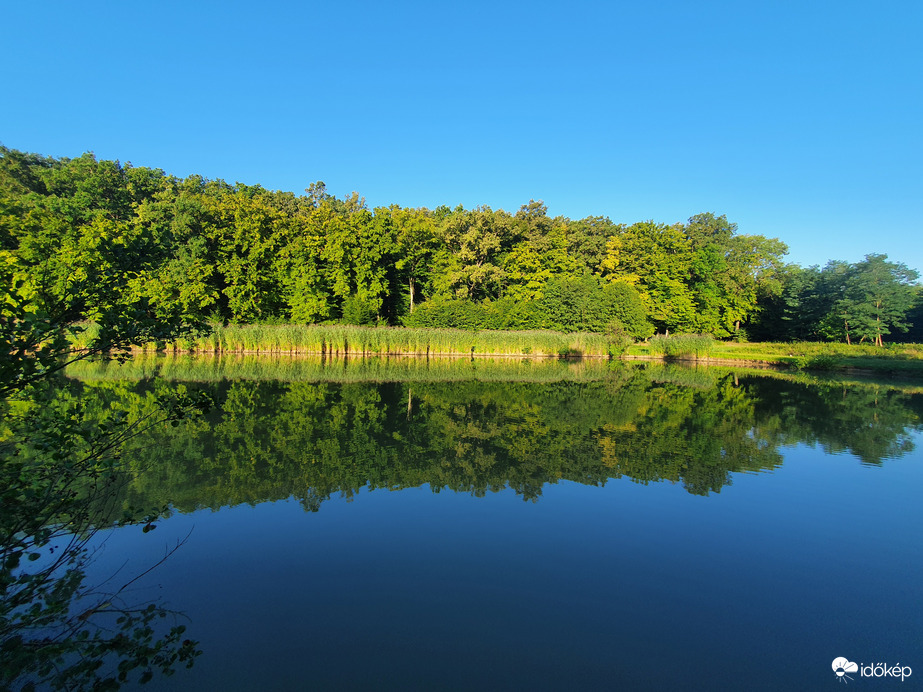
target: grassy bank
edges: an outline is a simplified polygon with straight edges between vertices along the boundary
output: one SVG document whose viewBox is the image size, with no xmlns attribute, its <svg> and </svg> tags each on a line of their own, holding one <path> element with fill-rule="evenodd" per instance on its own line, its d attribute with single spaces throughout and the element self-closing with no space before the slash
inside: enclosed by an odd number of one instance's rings
<svg viewBox="0 0 923 692">
<path fill-rule="evenodd" d="M 714 340 L 707 349 L 695 353 L 687 347 L 683 353 L 673 353 L 677 357 L 697 357 L 721 361 L 759 362 L 800 370 L 829 371 L 842 371 L 851 369 L 898 373 L 910 375 L 923 375 L 923 344 L 889 344 L 881 348 L 870 344 L 853 344 L 812 342 L 780 343 L 763 342 L 755 343 L 720 342 Z M 647 344 L 636 344 L 629 347 L 626 354 L 630 357 L 661 357 L 665 355 L 662 347 L 658 348 L 653 339 Z"/>
</svg>

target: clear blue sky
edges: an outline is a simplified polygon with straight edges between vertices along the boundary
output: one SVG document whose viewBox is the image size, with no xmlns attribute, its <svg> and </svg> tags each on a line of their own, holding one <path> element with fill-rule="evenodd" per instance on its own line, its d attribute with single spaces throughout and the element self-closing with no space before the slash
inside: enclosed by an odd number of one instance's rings
<svg viewBox="0 0 923 692">
<path fill-rule="evenodd" d="M 923 3 L 918 0 L 670 2 L 262 2 L 65 2 L 47 0 L 5 4 L 0 141 L 8 147 L 57 156 L 77 156 L 86 151 L 183 176 L 193 173 L 301 193 L 311 181 L 322 180 L 339 197 L 356 189 L 373 206 L 487 205 L 514 211 L 531 198 L 543 199 L 554 216 L 606 215 L 616 222 L 681 221 L 703 210 L 727 215 L 743 232 L 779 237 L 790 246 L 789 260 L 806 265 L 882 252 L 923 272 Z"/>
</svg>

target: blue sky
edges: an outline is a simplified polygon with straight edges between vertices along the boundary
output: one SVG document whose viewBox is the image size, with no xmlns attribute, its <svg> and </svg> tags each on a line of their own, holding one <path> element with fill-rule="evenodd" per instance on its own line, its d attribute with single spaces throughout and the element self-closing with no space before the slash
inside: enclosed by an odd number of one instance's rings
<svg viewBox="0 0 923 692">
<path fill-rule="evenodd" d="M 801 2 L 441 2 L 60 2 L 8 3 L 4 10 L 3 106 L 0 110 L 0 141 L 8 147 L 57 156 L 77 156 L 86 151 L 183 176 L 193 174 L 299 192 L 318 179 L 340 197 L 356 189 L 373 206 L 485 205 L 514 211 L 532 198 L 544 200 L 553 216 L 605 215 L 620 223 L 650 219 L 672 223 L 706 210 L 727 215 L 743 232 L 778 237 L 790 246 L 789 260 L 807 266 L 880 252 L 923 272 L 923 38 L 923 4 L 917 0 Z"/>
</svg>

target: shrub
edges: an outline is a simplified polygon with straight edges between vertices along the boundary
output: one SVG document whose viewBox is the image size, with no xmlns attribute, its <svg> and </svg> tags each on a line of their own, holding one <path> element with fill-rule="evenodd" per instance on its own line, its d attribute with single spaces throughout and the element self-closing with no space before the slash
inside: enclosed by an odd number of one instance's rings
<svg viewBox="0 0 923 692">
<path fill-rule="evenodd" d="M 645 338 L 654 333 L 637 290 L 625 283 L 604 283 L 597 277 L 588 275 L 577 278 L 563 277 L 552 280 L 546 285 L 544 297 L 540 303 L 541 312 L 547 327 L 564 331 L 585 331 L 603 333 L 611 322 L 618 322 L 627 335 L 637 338 Z"/>
<path fill-rule="evenodd" d="M 651 355 L 662 355 L 669 358 L 688 357 L 692 356 L 699 357 L 708 356 L 714 346 L 714 338 L 709 334 L 679 334 L 675 335 L 657 335 L 651 338 L 649 345 Z"/>
<path fill-rule="evenodd" d="M 474 330 L 484 328 L 487 321 L 487 312 L 483 304 L 466 300 L 452 299 L 435 299 L 418 305 L 413 312 L 403 317 L 403 326 L 412 327 L 447 328 Z"/>
<path fill-rule="evenodd" d="M 796 357 L 792 364 L 797 370 L 831 370 L 837 367 L 839 363 L 838 359 L 831 355 L 821 354 L 809 356 L 805 355 L 800 355 Z"/>
<path fill-rule="evenodd" d="M 362 325 L 372 324 L 375 320 L 376 311 L 369 301 L 360 296 L 354 295 L 347 298 L 343 301 L 342 312 L 343 322 L 347 324 Z"/>
<path fill-rule="evenodd" d="M 614 319 L 608 326 L 606 330 L 607 346 L 608 355 L 612 357 L 619 357 L 625 353 L 634 340 L 621 323 Z"/>
</svg>

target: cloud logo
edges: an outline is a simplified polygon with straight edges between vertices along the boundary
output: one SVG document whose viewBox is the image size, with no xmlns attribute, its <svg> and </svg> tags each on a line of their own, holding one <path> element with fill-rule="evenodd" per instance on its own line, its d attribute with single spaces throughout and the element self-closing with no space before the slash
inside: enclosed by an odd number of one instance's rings
<svg viewBox="0 0 923 692">
<path fill-rule="evenodd" d="M 832 661 L 832 668 L 839 681 L 846 682 L 846 679 L 853 680 L 847 673 L 854 673 L 858 672 L 858 666 L 855 662 L 851 662 L 847 659 L 843 657 L 838 657 Z"/>
</svg>

